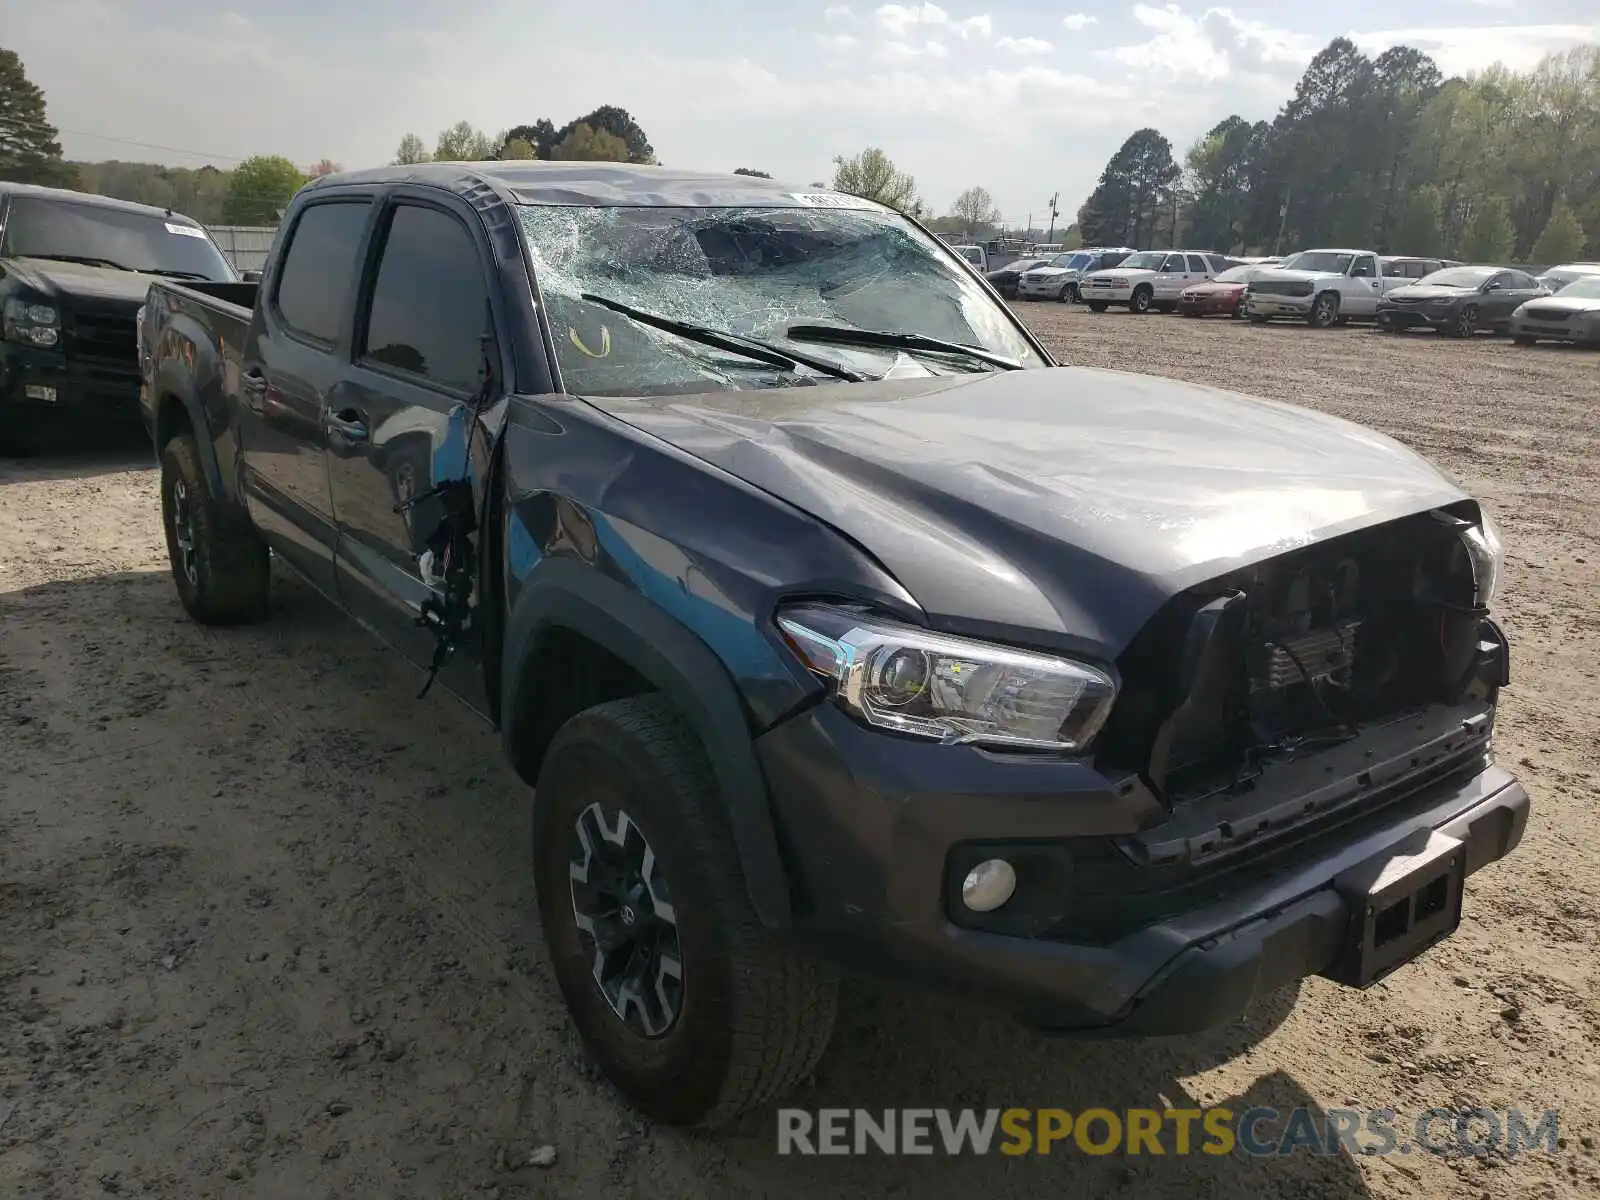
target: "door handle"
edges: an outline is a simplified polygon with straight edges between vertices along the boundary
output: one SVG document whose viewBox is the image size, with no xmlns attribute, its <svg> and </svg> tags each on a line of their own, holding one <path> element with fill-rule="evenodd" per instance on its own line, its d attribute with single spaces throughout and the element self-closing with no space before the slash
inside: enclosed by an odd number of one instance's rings
<svg viewBox="0 0 1600 1200">
<path fill-rule="evenodd" d="M 260 367 L 252 367 L 243 374 L 240 383 L 240 389 L 244 402 L 252 411 L 261 412 L 268 383 Z"/>
<path fill-rule="evenodd" d="M 329 413 L 324 417 L 330 451 L 342 457 L 347 457 L 359 452 L 367 443 L 369 436 L 365 415 L 355 408 L 344 408 L 335 413 Z"/>
</svg>

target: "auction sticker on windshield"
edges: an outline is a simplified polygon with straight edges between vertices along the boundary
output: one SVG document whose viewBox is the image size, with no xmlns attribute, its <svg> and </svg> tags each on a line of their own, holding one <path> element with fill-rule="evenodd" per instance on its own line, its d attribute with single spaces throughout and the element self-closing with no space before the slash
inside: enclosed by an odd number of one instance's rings
<svg viewBox="0 0 1600 1200">
<path fill-rule="evenodd" d="M 844 193 L 790 193 L 791 197 L 804 206 L 826 208 L 849 209 L 873 209 L 878 206 L 867 199 Z"/>
<path fill-rule="evenodd" d="M 165 227 L 169 233 L 202 239 L 207 239 L 203 229 L 169 222 L 165 222 Z"/>
</svg>

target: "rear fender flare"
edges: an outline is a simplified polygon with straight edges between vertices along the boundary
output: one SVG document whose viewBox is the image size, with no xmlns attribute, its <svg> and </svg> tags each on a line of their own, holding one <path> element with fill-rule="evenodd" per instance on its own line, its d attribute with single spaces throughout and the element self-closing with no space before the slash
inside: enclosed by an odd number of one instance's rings
<svg viewBox="0 0 1600 1200">
<path fill-rule="evenodd" d="M 153 402 L 152 435 L 158 458 L 162 448 L 173 434 L 171 419 L 163 414 L 167 411 L 169 399 L 177 401 L 187 413 L 201 463 L 214 500 L 219 503 L 232 503 L 233 490 L 225 485 L 207 414 L 198 397 L 198 383 L 190 369 L 181 361 L 169 359 L 158 366 L 152 381 Z"/>
<path fill-rule="evenodd" d="M 792 907 L 787 875 L 770 810 L 766 782 L 757 757 L 746 712 L 733 679 L 713 651 L 689 629 L 625 585 L 574 559 L 542 559 L 522 581 L 506 625 L 500 702 L 502 743 L 509 759 L 518 763 L 517 734 L 538 704 L 538 680 L 523 687 L 523 673 L 543 631 L 561 627 L 588 638 L 634 668 L 684 714 L 698 734 L 723 794 L 753 907 L 765 927 L 782 929 L 792 922 Z"/>
</svg>

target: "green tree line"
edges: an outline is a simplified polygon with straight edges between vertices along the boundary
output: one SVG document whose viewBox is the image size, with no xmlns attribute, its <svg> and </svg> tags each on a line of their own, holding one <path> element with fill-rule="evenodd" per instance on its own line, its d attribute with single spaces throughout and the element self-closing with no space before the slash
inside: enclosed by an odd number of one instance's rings
<svg viewBox="0 0 1600 1200">
<path fill-rule="evenodd" d="M 1218 123 L 1178 160 L 1169 141 L 1155 128 L 1138 129 L 1112 157 L 1078 216 L 1086 244 L 1126 244 L 1141 248 L 1182 243 L 1240 253 L 1281 252 L 1315 244 L 1486 261 L 1558 262 L 1600 253 L 1600 49 L 1590 44 L 1548 57 L 1528 72 L 1497 66 L 1466 78 L 1445 78 L 1426 53 L 1398 45 L 1371 59 L 1346 38 L 1337 38 L 1316 55 L 1274 120 L 1252 122 L 1235 114 Z"/>
</svg>

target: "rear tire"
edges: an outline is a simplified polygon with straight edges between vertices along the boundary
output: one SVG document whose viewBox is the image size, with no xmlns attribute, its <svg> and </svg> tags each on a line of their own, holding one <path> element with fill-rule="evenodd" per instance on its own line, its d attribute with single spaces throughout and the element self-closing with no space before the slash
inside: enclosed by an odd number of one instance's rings
<svg viewBox="0 0 1600 1200">
<path fill-rule="evenodd" d="M 161 454 L 162 515 L 172 572 L 181 603 L 192 618 L 205 625 L 224 626 L 256 622 L 267 616 L 270 588 L 270 560 L 266 544 L 244 518 L 221 507 L 212 496 L 193 436 L 183 435 L 168 441 Z"/>
<path fill-rule="evenodd" d="M 642 1113 L 659 1122 L 713 1129 L 787 1094 L 812 1071 L 829 1042 L 837 1005 L 837 977 L 767 934 L 752 907 L 718 784 L 700 742 L 684 719 L 658 694 L 599 704 L 570 719 L 557 733 L 540 770 L 534 801 L 534 869 L 543 935 L 572 1020 L 607 1076 Z M 651 865 L 620 868 L 600 861 L 631 842 L 637 845 L 632 861 Z M 618 980 L 637 969 L 648 986 L 618 982 L 614 1000 L 602 981 L 615 963 Z M 606 909 L 607 887 L 620 897 L 640 897 Z M 677 975 L 660 964 L 675 955 Z"/>
<path fill-rule="evenodd" d="M 1246 314 L 1250 323 L 1259 325 L 1263 325 L 1267 324 L 1269 319 L 1267 316 L 1259 314 Z"/>
<path fill-rule="evenodd" d="M 1537 339 L 1531 336 L 1518 334 L 1512 336 L 1512 341 L 1514 345 L 1527 347 L 1535 345 Z"/>
<path fill-rule="evenodd" d="M 1095 301 L 1087 301 L 1087 307 L 1093 312 L 1098 313 L 1102 313 L 1106 311 L 1108 307 L 1107 302 Z"/>
</svg>

